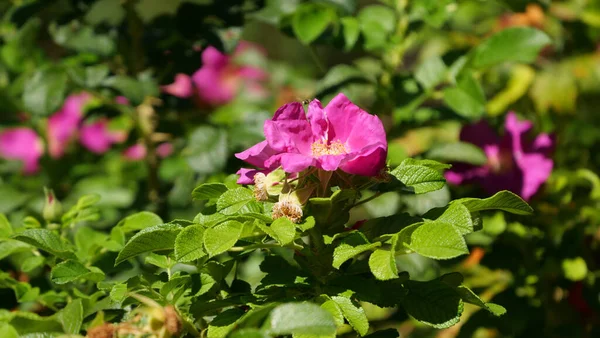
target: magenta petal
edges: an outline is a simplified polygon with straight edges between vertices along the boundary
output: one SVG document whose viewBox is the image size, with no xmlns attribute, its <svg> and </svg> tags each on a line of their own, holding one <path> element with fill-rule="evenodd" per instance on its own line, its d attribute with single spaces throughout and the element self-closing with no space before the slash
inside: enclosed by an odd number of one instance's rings
<svg viewBox="0 0 600 338">
<path fill-rule="evenodd" d="M 67 97 L 60 111 L 57 112 L 48 119 L 48 126 L 47 130 L 48 136 L 48 144 L 50 156 L 57 159 L 63 155 L 69 143 L 75 136 L 77 132 L 79 124 L 83 117 L 83 109 L 85 105 L 91 98 L 89 94 L 84 92 L 79 94 L 71 95 Z"/>
<path fill-rule="evenodd" d="M 260 168 L 266 168 L 265 163 L 270 157 L 276 154 L 276 153 L 273 149 L 269 147 L 267 141 L 263 141 L 242 152 L 235 154 L 235 157 L 248 163 Z"/>
<path fill-rule="evenodd" d="M 208 46 L 202 53 L 202 57 L 203 67 L 219 68 L 227 65 L 230 61 L 229 57 L 218 50 L 212 46 Z"/>
<path fill-rule="evenodd" d="M 43 153 L 44 149 L 42 140 L 33 129 L 22 127 L 7 129 L 0 132 L 0 156 L 9 159 L 23 161 L 23 173 L 30 174 L 37 172 L 39 168 L 39 160 Z"/>
<path fill-rule="evenodd" d="M 279 154 L 272 157 L 266 162 L 267 167 L 272 168 L 281 166 L 285 172 L 290 173 L 297 173 L 302 171 L 306 169 L 311 166 L 314 166 L 316 161 L 314 158 L 300 154 L 294 153 L 282 153 L 284 154 Z"/>
<path fill-rule="evenodd" d="M 192 80 L 188 75 L 181 73 L 176 74 L 173 84 L 166 85 L 161 87 L 162 91 L 171 95 L 181 98 L 189 98 L 192 94 Z"/>
<path fill-rule="evenodd" d="M 235 78 L 231 78 L 227 82 L 221 70 L 212 68 L 208 68 L 211 66 L 203 66 L 202 68 L 195 72 L 192 76 L 193 83 L 197 89 L 198 96 L 204 101 L 210 104 L 215 105 L 225 104 L 233 99 L 235 95 L 238 82 Z"/>
<path fill-rule="evenodd" d="M 346 159 L 348 155 L 346 154 L 342 154 L 344 155 L 325 155 L 318 158 L 317 162 L 317 166 L 321 169 L 325 170 L 326 171 L 334 171 L 340 168 L 340 164 Z"/>
<path fill-rule="evenodd" d="M 174 152 L 174 148 L 173 144 L 168 142 L 163 142 L 165 143 L 162 143 L 156 147 L 156 154 L 161 158 L 165 158 L 169 156 Z"/>
<path fill-rule="evenodd" d="M 264 80 L 268 77 L 266 72 L 259 68 L 258 67 L 244 66 L 245 67 L 240 67 L 238 71 L 238 75 L 242 78 L 252 80 Z"/>
<path fill-rule="evenodd" d="M 340 168 L 345 172 L 356 175 L 367 176 L 377 176 L 386 165 L 387 151 L 387 144 L 375 144 L 370 146 L 363 148 L 360 153 L 354 154 L 351 159 L 341 165 Z"/>
<path fill-rule="evenodd" d="M 318 139 L 329 139 L 329 123 L 325 111 L 322 107 L 320 101 L 315 99 L 310 102 L 308 109 L 307 117 L 310 122 L 311 129 L 314 136 Z"/>
<path fill-rule="evenodd" d="M 477 167 L 470 165 L 458 163 L 453 165 L 452 169 L 445 172 L 445 177 L 447 182 L 458 185 L 463 184 L 472 183 L 473 181 L 483 179 L 492 180 L 494 179 L 488 177 L 491 172 L 489 167 L 481 166 L 483 167 Z"/>
<path fill-rule="evenodd" d="M 543 133 L 537 136 L 534 141 L 532 147 L 531 151 L 536 152 L 541 152 L 547 154 L 551 152 L 553 148 L 554 144 L 554 140 L 553 139 L 549 134 Z"/>
<path fill-rule="evenodd" d="M 137 143 L 123 151 L 122 155 L 128 160 L 131 161 L 138 161 L 144 159 L 146 155 L 147 151 L 146 146 L 140 143 Z"/>
<path fill-rule="evenodd" d="M 238 184 L 249 185 L 255 184 L 254 183 L 254 176 L 258 173 L 262 173 L 267 174 L 271 171 L 267 170 L 261 170 L 245 168 L 242 168 L 235 173 L 241 176 L 239 178 L 237 181 Z"/>
<path fill-rule="evenodd" d="M 471 143 L 480 147 L 483 148 L 487 145 L 496 145 L 500 143 L 500 139 L 497 134 L 484 119 L 476 123 L 464 126 L 461 130 L 460 135 L 460 141 Z"/>
<path fill-rule="evenodd" d="M 80 140 L 81 144 L 89 150 L 95 153 L 103 153 L 109 150 L 111 146 L 114 142 L 114 138 L 108 129 L 108 124 L 106 120 L 102 119 L 89 124 L 85 124 L 81 127 L 80 132 Z"/>
<path fill-rule="evenodd" d="M 522 172 L 523 178 L 523 184 L 521 192 L 521 197 L 528 201 L 537 191 L 542 184 L 547 180 L 551 173 L 553 168 L 553 161 L 541 154 L 526 154 L 517 159 L 518 165 Z"/>
<path fill-rule="evenodd" d="M 349 147 L 351 151 L 355 151 L 369 145 L 377 143 L 385 144 L 387 150 L 387 143 L 385 131 L 381 120 L 376 116 L 368 113 L 357 106 L 348 99 L 344 94 L 341 93 L 332 99 L 325 109 L 330 125 L 330 141 L 335 140 L 340 140 Z"/>
<path fill-rule="evenodd" d="M 285 105 L 278 109 L 273 119 L 265 121 L 264 126 L 264 133 L 267 141 L 270 147 L 277 152 L 298 153 L 307 155 L 311 153 L 311 146 L 313 142 L 313 137 L 310 125 L 304 114 L 303 109 L 301 104 L 297 102 L 293 102 Z"/>
</svg>

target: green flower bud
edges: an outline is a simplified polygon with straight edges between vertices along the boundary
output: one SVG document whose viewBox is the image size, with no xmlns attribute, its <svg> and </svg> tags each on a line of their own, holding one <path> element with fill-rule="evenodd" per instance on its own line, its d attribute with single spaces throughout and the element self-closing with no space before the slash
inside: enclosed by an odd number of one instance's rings
<svg viewBox="0 0 600 338">
<path fill-rule="evenodd" d="M 56 198 L 53 191 L 50 189 L 44 188 L 45 196 L 45 204 L 42 213 L 43 218 L 48 222 L 59 219 L 61 217 L 63 212 L 61 203 Z"/>
</svg>

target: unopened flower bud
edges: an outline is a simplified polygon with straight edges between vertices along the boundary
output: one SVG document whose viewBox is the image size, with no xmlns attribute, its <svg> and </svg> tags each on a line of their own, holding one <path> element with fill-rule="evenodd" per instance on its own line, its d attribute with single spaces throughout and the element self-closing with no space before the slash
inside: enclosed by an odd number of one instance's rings
<svg viewBox="0 0 600 338">
<path fill-rule="evenodd" d="M 294 223 L 298 223 L 302 220 L 303 212 L 300 203 L 295 199 L 289 196 L 281 195 L 280 197 L 280 201 L 274 204 L 272 210 L 272 218 L 277 219 L 283 217 L 287 218 Z"/>
<path fill-rule="evenodd" d="M 55 196 L 53 191 L 45 188 L 44 190 L 45 194 L 45 204 L 42 213 L 43 218 L 47 221 L 50 222 L 57 219 L 61 217 L 63 212 L 61 203 L 57 200 Z"/>
</svg>

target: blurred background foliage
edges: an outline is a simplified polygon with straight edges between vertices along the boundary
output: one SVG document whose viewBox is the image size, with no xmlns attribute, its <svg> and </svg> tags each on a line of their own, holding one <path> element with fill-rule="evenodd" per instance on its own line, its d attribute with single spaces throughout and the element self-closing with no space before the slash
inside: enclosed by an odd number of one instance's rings
<svg viewBox="0 0 600 338">
<path fill-rule="evenodd" d="M 73 205 L 81 195 L 93 192 L 101 196 L 96 215 L 86 225 L 99 230 L 111 228 L 123 217 L 139 210 L 151 210 L 166 219 L 194 217 L 200 205 L 190 199 L 192 188 L 203 182 L 222 181 L 242 166 L 232 155 L 263 139 L 262 124 L 282 103 L 318 98 L 325 103 L 339 92 L 383 120 L 389 135 L 389 164 L 396 165 L 409 156 L 482 165 L 488 160 L 482 150 L 459 141 L 461 127 L 484 119 L 501 135 L 507 111 L 515 111 L 522 118 L 533 122 L 535 133 L 549 133 L 554 141 L 552 174 L 530 202 L 537 213 L 532 217 L 484 215 L 484 230 L 467 238 L 473 253 L 467 258 L 438 262 L 414 254 L 398 257 L 400 271 L 409 271 L 413 280 L 428 280 L 458 268 L 466 277 L 465 282 L 486 300 L 492 299 L 508 309 L 506 316 L 494 318 L 468 307 L 459 324 L 443 331 L 421 326 L 402 313 L 366 307 L 374 326 L 398 328 L 404 337 L 593 337 L 599 335 L 600 278 L 600 177 L 600 118 L 600 2 L 591 0 L 544 1 L 366 0 L 171 0 L 13 0 L 0 2 L 0 133 L 22 127 L 35 131 L 43 145 L 38 170 L 24 172 L 22 157 L 0 147 L 0 210 L 18 228 L 36 227 L 30 215 L 40 218 L 44 204 L 43 187 L 52 188 L 64 205 Z M 451 186 L 423 196 L 401 196 L 392 192 L 353 211 L 353 221 L 394 214 L 401 209 L 419 215 L 433 207 L 446 205 L 450 198 L 490 195 L 476 185 Z M 207 65 L 203 52 L 210 46 L 231 57 L 224 68 L 215 68 L 211 84 L 234 90 L 235 96 L 216 102 L 204 96 L 193 74 Z M 62 140 L 63 153 L 53 153 L 52 117 L 67 109 L 64 100 L 83 91 L 92 97 L 77 110 L 76 128 Z M 119 132 L 106 146 L 94 146 L 86 141 L 84 126 L 103 125 L 99 138 Z M 2 270 L 30 278 L 20 270 L 17 257 L 1 261 Z M 179 73 L 192 92 L 183 94 L 170 87 Z M 17 306 L 13 292 L 2 290 L 2 309 Z M 260 71 L 258 78 L 246 74 L 247 68 Z M 248 270 L 248 280 L 257 279 L 257 271 Z M 156 152 L 166 143 L 170 151 Z"/>
</svg>

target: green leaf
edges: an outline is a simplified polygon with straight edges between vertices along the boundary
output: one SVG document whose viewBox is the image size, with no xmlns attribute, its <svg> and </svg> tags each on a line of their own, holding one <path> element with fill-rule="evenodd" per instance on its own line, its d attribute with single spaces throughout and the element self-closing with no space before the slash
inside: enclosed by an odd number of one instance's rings
<svg viewBox="0 0 600 338">
<path fill-rule="evenodd" d="M 142 211 L 128 216 L 119 222 L 116 226 L 120 226 L 124 233 L 126 233 L 140 230 L 162 224 L 164 223 L 161 217 L 151 212 L 146 211 Z"/>
<path fill-rule="evenodd" d="M 491 313 L 496 316 L 500 316 L 506 313 L 506 309 L 498 304 L 491 303 L 487 303 L 480 299 L 474 292 L 464 285 L 459 285 L 456 289 L 462 300 L 467 303 L 473 304 L 480 307 L 485 309 Z"/>
<path fill-rule="evenodd" d="M 21 270 L 28 273 L 37 268 L 41 266 L 45 263 L 45 257 L 41 256 L 35 256 L 25 259 L 21 265 Z"/>
<path fill-rule="evenodd" d="M 59 312 L 58 317 L 62 325 L 65 332 L 69 334 L 79 334 L 84 316 L 82 303 L 82 299 L 76 299 L 70 303 L 64 308 Z"/>
<path fill-rule="evenodd" d="M 562 269 L 566 278 L 572 281 L 579 281 L 584 280 L 588 273 L 588 270 L 586 262 L 582 257 L 578 257 L 571 259 L 564 259 L 562 262 Z"/>
<path fill-rule="evenodd" d="M 274 237 L 282 246 L 286 245 L 290 243 L 294 240 L 296 233 L 296 225 L 285 217 L 282 217 L 277 219 L 271 224 L 270 228 L 274 233 Z"/>
<path fill-rule="evenodd" d="M 227 337 L 232 338 L 271 338 L 262 330 L 261 330 L 254 328 L 245 328 L 234 331 Z"/>
<path fill-rule="evenodd" d="M 75 258 L 72 247 L 68 242 L 57 235 L 57 234 L 50 230 L 44 229 L 29 229 L 12 236 L 15 239 L 27 243 L 58 257 L 65 259 Z"/>
<path fill-rule="evenodd" d="M 445 179 L 441 170 L 451 167 L 435 161 L 427 160 L 416 160 L 409 158 L 407 158 L 396 168 L 389 173 L 405 185 L 414 189 L 415 194 L 421 194 L 441 189 L 445 183 Z"/>
<path fill-rule="evenodd" d="M 235 244 L 240 237 L 243 227 L 242 223 L 231 220 L 230 221 L 226 221 L 215 226 L 205 230 L 203 241 L 206 251 L 209 255 L 211 257 L 215 256 L 228 250 L 235 245 Z"/>
<path fill-rule="evenodd" d="M 388 7 L 380 5 L 371 5 L 361 9 L 357 16 L 363 36 L 364 36 L 365 40 L 364 48 L 368 50 L 375 50 L 384 47 L 388 41 L 388 37 L 394 30 L 397 23 L 396 15 L 392 9 Z"/>
<path fill-rule="evenodd" d="M 7 238 L 8 238 L 13 234 L 13 230 L 11 225 L 10 223 L 4 214 L 0 213 L 0 239 Z M 1 249 L 0 252 L 2 252 Z"/>
<path fill-rule="evenodd" d="M 51 272 L 51 279 L 54 283 L 59 284 L 65 284 L 79 279 L 83 279 L 95 281 L 99 281 L 104 279 L 104 273 L 100 270 L 92 266 L 93 270 L 89 269 L 78 261 L 71 260 L 67 260 L 58 264 L 54 266 Z"/>
<path fill-rule="evenodd" d="M 431 89 L 440 84 L 446 80 L 448 70 L 446 66 L 440 57 L 436 55 L 429 58 L 419 65 L 415 71 L 415 79 L 426 89 Z"/>
<path fill-rule="evenodd" d="M 19 338 L 19 335 L 15 328 L 10 325 L 7 323 L 0 323 L 0 337 L 7 338 Z"/>
<path fill-rule="evenodd" d="M 476 119 L 481 117 L 485 111 L 486 99 L 482 88 L 478 81 L 470 74 L 466 74 L 460 78 L 456 86 L 447 88 L 443 90 L 444 101 L 448 106 L 458 114 L 469 119 Z"/>
<path fill-rule="evenodd" d="M 271 335 L 277 336 L 286 335 L 297 335 L 331 336 L 335 334 L 336 330 L 335 322 L 333 316 L 327 311 L 315 304 L 309 303 L 288 303 L 277 306 L 271 313 L 263 328 Z"/>
<path fill-rule="evenodd" d="M 63 332 L 66 328 L 62 325 L 58 316 L 42 317 L 34 313 L 28 312 L 16 312 L 11 314 L 11 318 L 9 324 L 15 328 L 19 334 L 19 337 L 27 337 L 24 335 L 31 333 L 56 332 Z"/>
<path fill-rule="evenodd" d="M 32 246 L 19 240 L 7 239 L 0 242 L 0 259 L 11 256 L 13 254 L 19 252 L 30 251 L 34 248 Z"/>
<path fill-rule="evenodd" d="M 465 254 L 469 252 L 465 241 L 460 232 L 452 225 L 447 223 L 436 221 L 427 221 L 412 232 L 410 243 L 408 247 L 423 256 L 435 259 L 450 259 Z"/>
<path fill-rule="evenodd" d="M 387 280 L 391 279 L 398 278 L 398 272 L 396 264 L 395 255 L 395 250 L 385 249 L 378 249 L 373 252 L 369 258 L 369 267 L 374 276 L 379 280 Z"/>
<path fill-rule="evenodd" d="M 335 11 L 330 7 L 312 3 L 304 3 L 298 7 L 292 19 L 292 29 L 300 41 L 307 45 L 319 37 L 336 17 Z"/>
<path fill-rule="evenodd" d="M 323 309 L 327 310 L 333 317 L 337 327 L 342 326 L 344 323 L 344 316 L 340 307 L 337 303 L 332 300 L 327 296 L 324 296 L 327 300 L 320 305 Z"/>
<path fill-rule="evenodd" d="M 526 27 L 516 27 L 502 30 L 485 40 L 480 45 L 476 47 L 473 53 L 473 66 L 478 68 L 492 66 L 499 63 L 509 61 L 524 63 L 529 63 L 535 61 L 541 49 L 545 46 L 551 44 L 551 39 L 543 32 L 537 29 Z"/>
<path fill-rule="evenodd" d="M 145 263 L 164 269 L 167 269 L 171 264 L 168 257 L 164 255 L 154 254 L 156 253 L 150 253 L 145 258 Z"/>
<path fill-rule="evenodd" d="M 521 198 L 517 195 L 509 191 L 501 191 L 490 197 L 485 199 L 469 198 L 465 198 L 452 201 L 451 203 L 459 203 L 465 205 L 472 213 L 485 210 L 495 210 L 493 209 L 501 210 L 515 214 L 522 215 L 528 215 L 533 213 L 533 209 Z"/>
<path fill-rule="evenodd" d="M 341 296 L 334 296 L 330 298 L 340 307 L 340 308 L 344 316 L 350 325 L 358 332 L 360 336 L 364 336 L 368 331 L 369 327 L 369 323 L 364 310 L 360 305 L 354 303 L 348 298 Z"/>
<path fill-rule="evenodd" d="M 175 246 L 174 251 L 175 257 L 178 262 L 189 262 L 200 258 L 207 255 L 202 246 L 205 228 L 201 225 L 193 225 L 187 227 L 182 231 L 180 232 L 175 241 Z"/>
<path fill-rule="evenodd" d="M 227 191 L 228 189 L 224 184 L 220 183 L 204 183 L 197 187 L 193 190 L 192 195 L 193 200 L 207 200 L 220 197 L 223 193 Z"/>
<path fill-rule="evenodd" d="M 436 219 L 437 222 L 441 222 L 449 224 L 455 227 L 461 235 L 464 235 L 472 232 L 476 230 L 473 221 L 471 214 L 468 208 L 462 204 L 458 203 L 454 203 L 449 206 L 444 212 L 441 216 Z"/>
<path fill-rule="evenodd" d="M 33 75 L 26 80 L 23 91 L 23 98 L 24 109 L 34 115 L 43 116 L 47 116 L 55 112 L 61 105 L 65 96 L 68 77 L 66 73 L 60 69 L 54 68 L 49 68 L 36 71 Z"/>
<path fill-rule="evenodd" d="M 245 207 L 246 205 L 255 200 L 253 193 L 250 189 L 240 187 L 227 191 L 221 195 L 217 201 L 217 211 L 223 214 L 228 215 L 232 215 L 237 213 L 241 211 L 253 211 Z"/>
<path fill-rule="evenodd" d="M 210 323 L 208 327 L 207 334 L 207 338 L 225 338 L 229 333 L 235 326 L 236 322 L 240 320 L 243 316 L 245 312 L 238 308 L 233 308 L 224 311 L 218 314 Z"/>
<path fill-rule="evenodd" d="M 427 154 L 427 158 L 440 161 L 449 162 L 457 162 L 466 163 L 478 166 L 487 163 L 487 157 L 482 149 L 470 143 L 464 142 L 456 142 L 454 143 L 445 143 L 432 147 Z"/>
<path fill-rule="evenodd" d="M 362 253 L 373 249 L 381 246 L 381 242 L 369 243 L 363 235 L 359 233 L 355 232 L 344 239 L 342 243 L 335 248 L 333 254 L 333 261 L 332 266 L 337 269 L 346 261 Z"/>
<path fill-rule="evenodd" d="M 464 308 L 463 302 L 455 290 L 447 284 L 438 280 L 428 281 L 429 282 L 407 281 L 405 285 L 408 289 L 408 293 L 402 302 L 404 309 L 412 316 L 419 321 L 437 328 L 446 328 L 456 324 L 459 320 Z"/>
<path fill-rule="evenodd" d="M 316 88 L 316 92 L 320 95 L 323 95 L 327 93 L 336 92 L 341 88 L 349 84 L 370 82 L 364 72 L 355 67 L 350 65 L 341 64 L 335 66 L 328 70 L 327 74 L 319 81 Z"/>
<path fill-rule="evenodd" d="M 111 290 L 109 295 L 110 299 L 118 303 L 120 303 L 124 301 L 127 296 L 127 284 L 123 283 L 118 283 L 113 286 Z"/>
<path fill-rule="evenodd" d="M 130 239 L 119 253 L 115 262 L 115 266 L 128 259 L 143 253 L 148 252 L 164 250 L 172 250 L 174 247 L 175 240 L 182 228 L 179 224 L 168 223 L 147 228 L 139 232 Z"/>
<path fill-rule="evenodd" d="M 83 26 L 80 24 L 74 22 L 70 24 L 61 26 L 60 27 L 54 24 L 49 26 L 49 31 L 57 44 L 81 53 L 91 53 L 106 56 L 111 55 L 115 50 L 115 42 L 110 36 L 106 35 L 96 34 L 91 26 Z"/>
<path fill-rule="evenodd" d="M 343 33 L 345 44 L 345 50 L 348 51 L 352 49 L 359 37 L 360 32 L 360 28 L 359 23 L 357 19 L 353 17 L 345 17 L 340 19 L 343 29 Z"/>
</svg>

